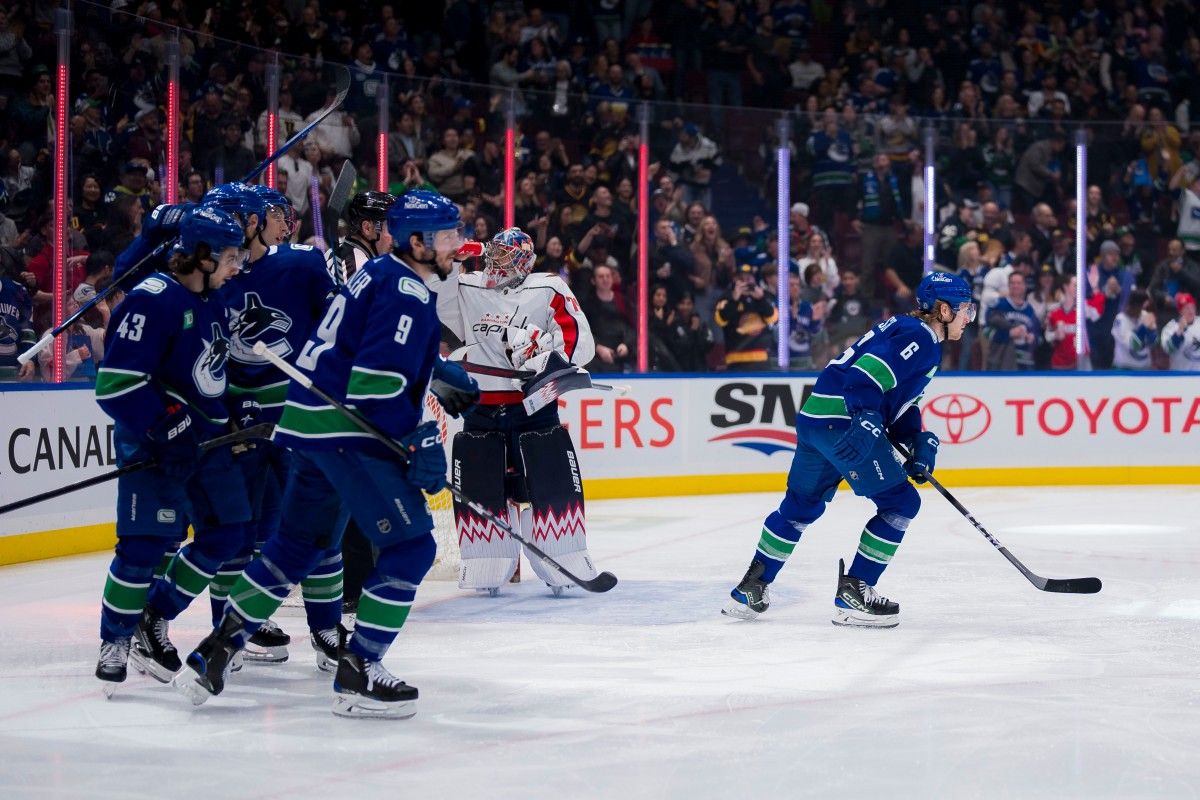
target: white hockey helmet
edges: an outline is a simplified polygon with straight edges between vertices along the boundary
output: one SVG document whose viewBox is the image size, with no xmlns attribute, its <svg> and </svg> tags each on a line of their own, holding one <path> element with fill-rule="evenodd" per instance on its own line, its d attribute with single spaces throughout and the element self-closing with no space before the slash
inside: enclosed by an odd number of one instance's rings
<svg viewBox="0 0 1200 800">
<path fill-rule="evenodd" d="M 499 232 L 484 246 L 483 253 L 485 284 L 487 288 L 501 288 L 522 281 L 532 270 L 536 255 L 531 237 L 516 226 Z"/>
</svg>

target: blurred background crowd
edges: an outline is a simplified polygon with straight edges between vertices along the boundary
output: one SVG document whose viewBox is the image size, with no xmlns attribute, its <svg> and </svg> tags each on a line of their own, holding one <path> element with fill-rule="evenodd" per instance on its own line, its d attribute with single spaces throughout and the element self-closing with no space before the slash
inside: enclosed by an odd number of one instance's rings
<svg viewBox="0 0 1200 800">
<path fill-rule="evenodd" d="M 451 0 L 346 6 L 309 0 L 190 4 L 177 0 L 75 0 L 67 132 L 54 130 L 56 44 L 51 3 L 0 2 L 0 271 L 0 377 L 14 377 L 14 355 L 53 320 L 52 154 L 59 138 L 69 141 L 71 219 L 67 309 L 105 287 L 114 261 L 174 181 L 181 200 L 198 200 L 213 183 L 242 178 L 267 154 L 267 66 L 280 64 L 278 142 L 288 139 L 332 98 L 331 65 L 349 65 L 353 84 L 343 106 L 278 162 L 278 182 L 304 220 L 296 240 L 321 245 L 312 222 L 344 161 L 351 160 L 367 189 L 378 185 L 377 140 L 385 134 L 389 191 L 430 186 L 460 203 L 472 238 L 488 239 L 503 226 L 505 119 L 517 121 L 515 223 L 536 238 L 539 270 L 561 274 L 579 296 L 600 345 L 593 372 L 635 369 L 640 292 L 649 292 L 649 363 L 654 371 L 773 370 L 780 317 L 788 315 L 790 368 L 819 369 L 876 321 L 913 308 L 913 291 L 923 272 L 924 142 L 932 135 L 936 160 L 934 241 L 938 268 L 967 274 L 982 311 L 960 346 L 948 350 L 943 368 L 970 370 L 1075 369 L 1075 336 L 1086 335 L 1095 369 L 1200 369 L 1200 354 L 1188 332 L 1200 289 L 1200 19 L 1187 0 L 936 3 L 925 0 Z M 776 155 L 781 117 L 789 137 L 788 298 L 777 300 Z M 637 285 L 639 109 L 649 115 L 649 286 Z M 94 377 L 107 315 L 100 307 L 71 332 L 65 372 L 78 381 Z M 179 173 L 166 176 L 166 48 L 178 33 L 181 56 Z M 1089 146 L 1086 227 L 1076 230 L 1075 139 L 1081 130 Z M 1075 247 L 1085 237 L 1087 330 L 1076 331 Z M 378 130 L 381 92 L 389 112 L 386 130 Z M 28 302 L 28 324 L 11 322 Z"/>
</svg>

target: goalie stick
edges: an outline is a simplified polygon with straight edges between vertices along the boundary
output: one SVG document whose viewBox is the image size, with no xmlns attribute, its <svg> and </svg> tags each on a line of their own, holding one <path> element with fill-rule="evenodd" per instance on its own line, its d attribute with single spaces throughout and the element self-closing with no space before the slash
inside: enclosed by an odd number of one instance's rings
<svg viewBox="0 0 1200 800">
<path fill-rule="evenodd" d="M 978 522 L 970 512 L 931 474 L 926 473 L 922 476 L 957 510 L 1013 565 L 1038 589 L 1046 592 L 1086 594 L 1099 592 L 1103 586 L 1099 578 L 1091 577 L 1061 579 L 1041 577 L 1030 570 Z M 893 446 L 908 462 L 911 458 L 909 451 L 901 445 L 893 442 Z"/>
<path fill-rule="evenodd" d="M 17 357 L 22 366 L 30 361 L 57 337 L 120 287 L 127 277 L 137 273 L 140 267 L 150 259 L 159 256 L 177 241 L 174 237 L 163 242 L 123 274 L 119 280 L 114 281 L 84 304 L 60 324 L 49 331 L 31 347 Z M 241 182 L 247 183 L 255 179 L 273 163 L 284 155 L 343 103 L 349 91 L 351 79 L 349 69 L 343 66 L 336 83 L 337 94 L 334 100 L 310 123 L 295 134 L 244 177 Z"/>
<path fill-rule="evenodd" d="M 367 418 L 334 398 L 315 385 L 311 379 L 269 349 L 260 341 L 255 344 L 254 352 L 267 359 L 290 378 L 331 406 L 362 430 L 384 445 L 403 463 L 408 464 L 409 453 Z M 609 572 L 602 572 L 594 578 L 584 580 L 574 575 L 531 541 L 516 532 L 504 521 L 492 514 L 485 508 L 461 493 L 452 484 L 448 489 L 455 499 L 471 508 L 475 513 L 497 526 L 515 540 L 526 546 L 530 551 L 548 565 L 585 590 L 594 593 L 603 593 L 612 589 L 618 582 L 616 576 Z"/>
<path fill-rule="evenodd" d="M 122 476 L 148 468 L 156 464 L 157 460 L 151 459 L 144 461 L 136 462 L 106 473 L 1 506 L 0 514 L 2 514 L 55 498 L 86 488 L 116 479 Z M 198 448 L 203 452 L 227 445 L 236 444 L 253 439 L 266 439 L 270 437 L 274 427 L 273 423 L 263 423 L 202 442 Z"/>
</svg>

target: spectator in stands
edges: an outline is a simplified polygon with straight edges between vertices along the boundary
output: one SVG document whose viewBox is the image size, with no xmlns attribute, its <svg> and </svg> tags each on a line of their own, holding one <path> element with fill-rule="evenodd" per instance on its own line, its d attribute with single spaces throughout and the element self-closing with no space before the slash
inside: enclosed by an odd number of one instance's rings
<svg viewBox="0 0 1200 800">
<path fill-rule="evenodd" d="M 723 334 L 726 366 L 735 369 L 768 369 L 774 348 L 774 326 L 778 318 L 778 311 L 765 292 L 752 265 L 744 264 L 737 267 L 730 290 L 718 300 L 714 310 L 714 318 Z"/>
<path fill-rule="evenodd" d="M 888 255 L 883 276 L 883 284 L 888 305 L 894 315 L 906 314 L 916 308 L 914 292 L 924 274 L 924 261 L 922 256 L 923 242 L 923 230 L 918 224 L 906 223 L 902 236 L 892 248 Z"/>
<path fill-rule="evenodd" d="M 704 216 L 690 248 L 694 258 L 695 268 L 690 278 L 698 312 L 709 319 L 723 288 L 729 286 L 737 266 L 734 262 L 733 249 L 723 237 L 716 217 Z"/>
<path fill-rule="evenodd" d="M 15 247 L 0 246 L 0 381 L 27 380 L 34 376 L 35 368 L 32 362 L 21 366 L 16 358 L 31 346 L 36 339 L 33 317 L 34 303 L 32 293 L 37 287 L 31 287 L 23 258 Z"/>
<path fill-rule="evenodd" d="M 204 176 L 201 172 L 194 170 L 187 172 L 183 184 L 183 195 L 181 199 L 185 202 L 200 203 L 208 188 Z"/>
<path fill-rule="evenodd" d="M 473 152 L 460 146 L 459 131 L 451 126 L 444 130 L 442 141 L 444 147 L 430 156 L 428 173 L 429 177 L 440 193 L 457 202 L 461 202 L 474 191 L 478 174 L 478 169 Z"/>
<path fill-rule="evenodd" d="M 840 274 L 836 261 L 830 252 L 824 233 L 817 231 L 811 231 L 807 239 L 807 253 L 797 261 L 800 270 L 805 271 L 812 264 L 823 274 L 822 291 L 827 298 L 832 297 L 840 282 Z"/>
<path fill-rule="evenodd" d="M 1194 295 L 1184 292 L 1175 295 L 1174 307 L 1176 311 L 1176 317 L 1166 323 L 1162 330 L 1161 343 L 1163 350 L 1170 357 L 1169 365 L 1171 370 L 1195 372 L 1200 371 L 1200 331 L 1195 324 L 1196 318 L 1196 300 Z"/>
<path fill-rule="evenodd" d="M 988 357 L 988 369 L 995 371 L 1029 371 L 1035 368 L 1035 352 L 1040 336 L 1040 328 L 1035 311 L 1027 299 L 1027 289 L 1023 275 L 1015 273 L 1009 275 L 1007 295 L 999 299 L 987 316 L 985 335 L 989 336 Z"/>
<path fill-rule="evenodd" d="M 839 117 L 835 108 L 829 107 L 824 110 L 820 127 L 809 136 L 806 147 L 813 160 L 812 169 L 812 192 L 813 222 L 825 230 L 833 230 L 834 215 L 838 212 L 850 213 L 854 206 L 855 192 L 854 180 L 855 176 L 854 156 L 850 134 L 841 126 Z"/>
<path fill-rule="evenodd" d="M 654 225 L 654 241 L 649 260 L 649 266 L 654 278 L 665 286 L 668 292 L 668 302 L 673 304 L 686 293 L 691 296 L 691 278 L 695 269 L 695 259 L 691 251 L 680 243 L 675 224 L 669 219 L 661 218 Z"/>
<path fill-rule="evenodd" d="M 707 356 L 714 344 L 714 338 L 711 330 L 695 311 L 694 301 L 691 292 L 685 290 L 674 303 L 674 307 L 666 319 L 666 344 L 680 370 L 686 372 L 701 372 L 705 370 Z"/>
<path fill-rule="evenodd" d="M 998 125 L 991 142 L 983 148 L 984 171 L 985 177 L 996 201 L 1006 211 L 1012 204 L 1013 183 L 1017 164 L 1017 158 L 1011 129 L 1006 125 Z"/>
<path fill-rule="evenodd" d="M 636 331 L 631 322 L 629 313 L 623 296 L 614 290 L 616 276 L 614 270 L 606 264 L 601 263 L 593 265 L 591 278 L 593 288 L 581 304 L 591 327 L 596 343 L 596 355 L 586 368 L 592 372 L 626 372 L 636 364 Z"/>
<path fill-rule="evenodd" d="M 1139 290 L 1130 291 L 1129 297 L 1122 310 L 1115 318 L 1112 328 L 1112 335 L 1114 343 L 1113 368 L 1119 369 L 1145 371 L 1152 368 L 1151 349 L 1157 340 L 1158 323 L 1152 308 L 1152 302 L 1146 292 Z"/>
<path fill-rule="evenodd" d="M 1200 258 L 1200 161 L 1194 160 L 1180 167 L 1173 175 L 1169 184 L 1170 190 L 1178 192 L 1178 198 L 1176 212 L 1178 220 L 1176 235 L 1184 244 L 1188 254 L 1195 258 Z"/>
<path fill-rule="evenodd" d="M 1065 147 L 1065 137 L 1061 131 L 1054 130 L 1048 138 L 1034 143 L 1024 150 L 1019 159 L 1014 180 L 1014 208 L 1019 211 L 1025 211 L 1040 203 L 1057 203 L 1061 197 L 1063 185 L 1063 172 L 1061 164 L 1061 155 Z"/>
<path fill-rule="evenodd" d="M 132 197 L 138 201 L 144 211 L 149 211 L 158 202 L 151 197 L 147 185 L 147 179 L 148 169 L 142 161 L 128 161 L 123 168 L 120 183 L 104 195 L 104 203 L 109 206 L 119 197 L 123 196 Z"/>
<path fill-rule="evenodd" d="M 798 48 L 795 60 L 787 67 L 792 81 L 792 88 L 806 92 L 818 81 L 826 75 L 825 67 L 812 59 L 810 48 L 806 45 Z"/>
<path fill-rule="evenodd" d="M 112 277 L 115 258 L 111 252 L 100 250 L 88 255 L 85 264 L 85 276 L 82 282 L 73 289 L 72 297 L 79 306 L 85 305 L 107 286 Z M 84 321 L 92 326 L 103 330 L 108 325 L 108 308 L 101 302 L 89 312 Z"/>
<path fill-rule="evenodd" d="M 828 316 L 828 329 L 831 348 L 833 352 L 839 352 L 849 346 L 871 327 L 877 320 L 877 313 L 871 305 L 870 300 L 861 290 L 859 275 L 854 269 L 844 269 L 841 275 L 841 282 L 832 299 Z"/>
<path fill-rule="evenodd" d="M 738 18 L 738 8 L 732 0 L 718 0 L 716 19 L 710 21 L 701 31 L 703 66 L 707 80 L 708 92 L 707 99 L 711 105 L 714 130 L 721 131 L 722 117 L 720 106 L 742 106 L 742 87 L 741 82 L 752 31 Z"/>
<path fill-rule="evenodd" d="M 939 230 L 936 243 L 937 263 L 946 269 L 952 269 L 958 262 L 962 246 L 969 241 L 974 242 L 978 240 L 981 233 L 975 222 L 975 213 L 979 207 L 975 201 L 968 198 L 963 200 L 957 205 L 955 217 L 945 222 Z"/>
<path fill-rule="evenodd" d="M 897 226 L 905 217 L 902 197 L 896 177 L 891 170 L 891 160 L 884 154 L 879 154 L 874 157 L 873 168 L 862 176 L 860 184 L 860 219 L 856 221 L 855 228 L 861 233 L 863 245 L 862 274 L 863 291 L 869 296 L 874 296 L 877 275 L 886 267 L 885 259 L 897 240 Z"/>
<path fill-rule="evenodd" d="M 103 356 L 105 331 L 103 326 L 91 326 L 82 318 L 70 326 L 62 333 L 64 357 L 62 374 L 64 380 L 94 382 L 99 364 Z M 57 348 L 47 347 L 39 352 L 36 360 L 40 366 L 42 378 L 47 382 L 54 381 L 54 356 Z M 78 311 L 80 305 L 73 297 L 67 299 L 65 311 L 68 317 Z M 97 308 L 104 306 L 102 302 Z"/>
<path fill-rule="evenodd" d="M 723 162 L 717 146 L 713 141 L 702 135 L 695 124 L 687 123 L 680 127 L 677 143 L 670 155 L 669 161 L 674 181 L 684 189 L 684 197 L 687 202 L 699 202 L 707 208 L 711 205 L 711 194 L 710 189 L 713 171 Z"/>
<path fill-rule="evenodd" d="M 86 236 L 90 235 L 102 228 L 106 210 L 100 182 L 96 175 L 89 174 L 84 176 L 80 184 L 79 191 L 76 195 L 76 202 L 72 211 L 72 225 Z M 1 235 L 0 243 L 4 243 Z"/>
<path fill-rule="evenodd" d="M 222 120 L 220 127 L 222 134 L 221 142 L 205 159 L 213 171 L 214 179 L 218 171 L 222 174 L 224 181 L 239 180 L 259 163 L 251 151 L 243 142 L 243 129 L 241 123 L 230 116 Z"/>
<path fill-rule="evenodd" d="M 1200 296 L 1200 264 L 1188 257 L 1182 239 L 1175 238 L 1168 241 L 1166 258 L 1156 265 L 1147 290 L 1150 297 L 1157 302 L 1170 306 L 1174 306 L 1174 298 L 1180 292 L 1184 292 L 1194 297 Z"/>
<path fill-rule="evenodd" d="M 1052 237 L 1055 230 L 1059 228 L 1058 221 L 1049 203 L 1039 203 L 1032 208 L 1032 226 L 1029 231 L 1032 240 L 1033 248 L 1036 254 L 1036 258 L 1045 260 L 1052 249 Z"/>
<path fill-rule="evenodd" d="M 824 329 L 824 322 L 828 309 L 829 301 L 823 296 L 813 304 L 802 297 L 802 285 L 799 276 L 789 275 L 789 369 L 811 371 L 825 365 L 828 336 Z"/>
</svg>

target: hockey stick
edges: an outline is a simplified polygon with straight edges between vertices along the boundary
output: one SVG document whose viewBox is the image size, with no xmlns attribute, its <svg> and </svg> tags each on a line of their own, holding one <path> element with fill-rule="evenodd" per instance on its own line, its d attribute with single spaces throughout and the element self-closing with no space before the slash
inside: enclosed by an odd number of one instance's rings
<svg viewBox="0 0 1200 800">
<path fill-rule="evenodd" d="M 0 515 L 102 483 L 154 466 L 157 462 L 153 459 L 133 463 L 109 472 L 27 498 L 0 506 Z M 264 423 L 227 434 L 201 443 L 199 449 L 204 452 L 227 445 L 235 444 L 252 439 L 265 439 L 269 437 L 274 427 L 273 423 Z"/>
<path fill-rule="evenodd" d="M 84 315 L 118 289 L 128 276 L 136 274 L 141 266 L 152 258 L 161 255 L 163 251 L 173 245 L 175 241 L 174 237 L 159 245 L 120 277 L 96 295 L 60 324 L 49 331 L 31 347 L 18 356 L 18 362 L 23 365 L 29 362 L 42 350 Z M 257 177 L 307 135 L 344 102 L 349 90 L 351 78 L 348 67 L 338 74 L 336 87 L 337 95 L 333 102 L 311 123 L 299 131 L 243 178 L 242 182 L 248 183 Z"/>
<path fill-rule="evenodd" d="M 340 402 L 315 385 L 310 378 L 267 348 L 264 342 L 255 342 L 255 353 L 266 358 L 290 378 L 331 406 L 362 430 L 384 445 L 404 464 L 408 463 L 409 453 L 386 433 L 364 416 Z M 447 487 L 454 498 L 525 546 L 545 563 L 588 592 L 601 593 L 611 590 L 617 583 L 617 577 L 609 572 L 602 572 L 594 578 L 584 579 L 577 577 L 525 537 L 516 532 L 506 523 L 451 485 Z"/>
<path fill-rule="evenodd" d="M 1100 579 L 1093 577 L 1062 579 L 1041 577 L 1030 570 L 978 522 L 970 512 L 932 475 L 927 473 L 922 476 L 956 509 L 1013 565 L 1038 589 L 1049 592 L 1087 594 L 1100 592 L 1102 586 Z M 907 461 L 911 459 L 911 455 L 907 449 L 894 441 L 893 446 Z"/>
<path fill-rule="evenodd" d="M 341 266 L 337 251 L 337 228 L 338 222 L 348 203 L 357 177 L 356 169 L 348 158 L 343 164 L 328 198 L 329 216 L 325 221 L 325 230 L 321 232 L 329 246 L 334 282 L 340 286 L 344 281 L 342 277 L 345 271 Z"/>
<path fill-rule="evenodd" d="M 497 377 L 511 378 L 525 380 L 533 377 L 538 374 L 530 370 L 518 370 L 492 366 L 466 361 L 458 361 L 467 372 Z M 599 383 L 592 381 L 586 386 L 574 386 L 570 388 L 594 388 L 599 390 L 615 392 L 619 396 L 624 396 L 630 394 L 631 386 L 627 384 L 617 384 Z M 576 370 L 576 374 L 591 374 L 584 371 Z"/>
</svg>

